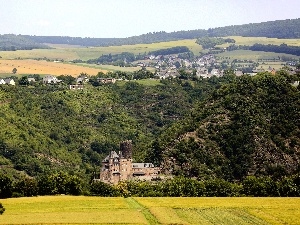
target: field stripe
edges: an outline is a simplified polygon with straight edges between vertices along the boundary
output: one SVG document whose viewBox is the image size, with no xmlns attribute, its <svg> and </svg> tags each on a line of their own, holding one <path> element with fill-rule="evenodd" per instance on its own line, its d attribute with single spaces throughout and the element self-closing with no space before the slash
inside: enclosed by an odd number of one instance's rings
<svg viewBox="0 0 300 225">
<path fill-rule="evenodd" d="M 149 225 L 153 225 L 160 224 L 156 217 L 150 212 L 150 210 L 142 205 L 137 201 L 133 198 L 126 198 L 126 201 L 130 207 L 131 208 L 137 209 L 141 210 L 141 211 L 147 220 L 149 224 Z"/>
</svg>

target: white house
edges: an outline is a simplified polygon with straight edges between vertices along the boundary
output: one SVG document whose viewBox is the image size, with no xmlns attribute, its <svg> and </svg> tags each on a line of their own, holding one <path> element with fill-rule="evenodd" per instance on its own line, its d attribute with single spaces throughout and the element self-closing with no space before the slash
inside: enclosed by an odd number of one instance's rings
<svg viewBox="0 0 300 225">
<path fill-rule="evenodd" d="M 28 78 L 28 82 L 30 83 L 34 83 L 35 82 L 35 78 Z"/>
<path fill-rule="evenodd" d="M 11 78 L 8 78 L 4 80 L 6 84 L 13 85 L 15 85 L 15 81 Z"/>
<path fill-rule="evenodd" d="M 0 85 L 2 84 L 6 84 L 5 83 L 4 79 L 0 79 Z"/>
<path fill-rule="evenodd" d="M 46 84 L 52 84 L 50 83 L 55 84 L 61 82 L 61 80 L 58 80 L 57 77 L 50 75 L 48 75 L 43 78 L 43 83 Z"/>
</svg>

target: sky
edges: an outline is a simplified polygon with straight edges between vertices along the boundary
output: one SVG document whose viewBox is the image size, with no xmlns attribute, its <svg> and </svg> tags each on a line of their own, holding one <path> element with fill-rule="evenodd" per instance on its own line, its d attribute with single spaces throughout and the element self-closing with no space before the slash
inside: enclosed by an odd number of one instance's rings
<svg viewBox="0 0 300 225">
<path fill-rule="evenodd" d="M 163 31 L 170 32 L 183 30 L 204 29 L 227 26 L 287 19 L 295 19 L 300 17 L 300 0 L 0 0 L 0 34 L 17 34 L 30 35 L 53 36 L 91 37 L 100 38 L 120 38 L 133 36 L 153 32 Z"/>
</svg>

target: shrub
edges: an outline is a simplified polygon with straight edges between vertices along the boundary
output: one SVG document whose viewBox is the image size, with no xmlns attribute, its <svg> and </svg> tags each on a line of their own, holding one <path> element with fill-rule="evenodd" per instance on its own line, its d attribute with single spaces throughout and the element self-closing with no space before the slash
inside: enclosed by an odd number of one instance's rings
<svg viewBox="0 0 300 225">
<path fill-rule="evenodd" d="M 2 215 L 4 213 L 5 209 L 2 204 L 1 202 L 0 205 L 0 215 Z"/>
</svg>

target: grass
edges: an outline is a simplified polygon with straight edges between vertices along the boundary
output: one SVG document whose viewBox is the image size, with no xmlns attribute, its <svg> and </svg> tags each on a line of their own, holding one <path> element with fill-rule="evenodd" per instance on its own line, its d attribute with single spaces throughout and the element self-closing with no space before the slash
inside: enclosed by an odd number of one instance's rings
<svg viewBox="0 0 300 225">
<path fill-rule="evenodd" d="M 280 39 L 276 38 L 258 37 L 250 37 L 234 36 L 230 36 L 227 38 L 231 38 L 235 40 L 237 42 L 234 44 L 239 45 L 245 45 L 249 46 L 253 45 L 257 43 L 262 44 L 268 44 L 279 45 L 284 43 L 288 45 L 296 46 L 300 46 L 300 39 Z"/>
<path fill-rule="evenodd" d="M 118 224 L 148 224 L 142 212 L 128 205 L 124 198 L 109 198 L 87 197 L 60 196 L 54 197 L 47 196 L 49 197 L 23 198 L 1 200 L 6 210 L 4 214 L 0 218 L 0 224 L 111 224 L 109 223 Z"/>
<path fill-rule="evenodd" d="M 231 61 L 235 59 L 240 60 L 251 60 L 256 61 L 260 60 L 277 59 L 280 57 L 285 56 L 294 59 L 299 59 L 300 57 L 298 56 L 287 54 L 279 53 L 267 52 L 259 51 L 241 50 L 238 50 L 234 51 L 230 51 L 217 54 L 216 55 L 220 60 L 221 62 L 224 58 L 225 60 L 229 59 L 229 61 Z"/>
<path fill-rule="evenodd" d="M 75 196 L 44 196 L 42 197 L 3 199 L 1 201 L 7 211 L 0 218 L 0 224 L 88 224 L 183 224 L 210 224 L 252 224 L 262 225 L 271 224 L 278 225 L 276 224 L 296 225 L 300 224 L 300 198 L 249 198 L 251 197 L 239 198 L 112 198 Z"/>
<path fill-rule="evenodd" d="M 170 218 L 168 223 L 171 223 L 173 217 L 177 222 L 183 220 L 189 224 L 294 224 L 292 225 L 300 224 L 300 210 L 299 206 L 300 202 L 300 198 L 137 198 L 138 202 L 149 209 L 155 216 L 165 223 L 167 223 L 166 218 Z"/>
</svg>

